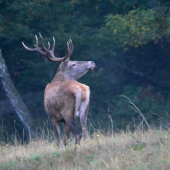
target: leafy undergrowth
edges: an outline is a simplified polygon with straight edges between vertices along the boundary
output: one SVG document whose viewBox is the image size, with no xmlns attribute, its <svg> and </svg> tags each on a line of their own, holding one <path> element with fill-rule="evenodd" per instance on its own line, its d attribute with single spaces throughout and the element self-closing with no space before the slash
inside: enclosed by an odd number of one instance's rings
<svg viewBox="0 0 170 170">
<path fill-rule="evenodd" d="M 151 130 L 151 129 L 143 133 L 141 131 L 137 131 L 133 133 L 127 132 L 116 133 L 113 137 L 110 135 L 94 134 L 89 138 L 87 143 L 80 142 L 81 144 L 76 152 L 74 152 L 74 145 L 72 141 L 67 148 L 63 148 L 59 150 L 56 146 L 55 142 L 41 141 L 33 141 L 26 145 L 21 145 L 11 146 L 7 144 L 0 147 L 0 170 L 6 170 L 10 169 L 17 170 L 34 170 L 54 170 L 58 169 L 63 170 L 83 169 L 85 170 L 98 169 L 131 170 L 146 170 L 150 169 L 155 170 L 166 169 L 170 169 L 170 135 L 169 131 L 159 130 Z"/>
</svg>

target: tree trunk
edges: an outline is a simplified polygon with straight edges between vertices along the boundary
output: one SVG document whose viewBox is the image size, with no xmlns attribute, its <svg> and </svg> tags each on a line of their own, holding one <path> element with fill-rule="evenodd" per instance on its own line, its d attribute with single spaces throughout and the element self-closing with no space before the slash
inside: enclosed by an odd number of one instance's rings
<svg viewBox="0 0 170 170">
<path fill-rule="evenodd" d="M 5 61 L 4 60 L 0 49 L 0 75 L 2 84 L 4 89 L 5 89 L 7 97 L 8 97 L 17 114 L 20 119 L 21 120 L 28 135 L 34 136 L 34 133 L 35 135 L 33 128 L 34 122 L 32 117 L 28 109 L 22 100 L 22 99 L 18 92 L 13 84 L 13 83 L 8 72 Z"/>
</svg>

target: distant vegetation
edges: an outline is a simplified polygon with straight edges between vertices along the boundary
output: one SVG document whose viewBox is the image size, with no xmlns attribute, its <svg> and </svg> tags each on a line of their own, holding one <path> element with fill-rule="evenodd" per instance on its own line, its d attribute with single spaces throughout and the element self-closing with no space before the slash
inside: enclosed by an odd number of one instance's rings
<svg viewBox="0 0 170 170">
<path fill-rule="evenodd" d="M 43 92 L 47 84 L 52 80 L 58 65 L 50 62 L 37 54 L 31 54 L 23 48 L 21 42 L 24 41 L 26 45 L 32 47 L 35 40 L 34 35 L 40 32 L 44 38 L 46 45 L 48 41 L 52 43 L 52 37 L 54 36 L 56 40 L 56 48 L 55 52 L 56 56 L 61 57 L 65 55 L 66 51 L 66 43 L 68 39 L 72 39 L 75 46 L 72 60 L 94 60 L 97 66 L 94 72 L 88 74 L 79 81 L 90 86 L 91 90 L 91 100 L 89 114 L 89 120 L 96 122 L 96 128 L 102 127 L 106 132 L 110 125 L 109 114 L 113 120 L 114 127 L 118 129 L 123 129 L 133 121 L 137 124 L 141 122 L 141 118 L 135 111 L 124 97 L 120 97 L 120 95 L 125 95 L 132 100 L 144 115 L 149 123 L 153 125 L 159 126 L 163 118 L 168 125 L 170 108 L 170 23 L 170 0 L 145 0 L 141 1 L 133 0 L 121 0 L 117 1 L 111 0 L 96 0 L 92 1 L 86 0 L 59 0 L 55 1 L 51 0 L 19 0 L 15 1 L 9 0 L 4 1 L 0 0 L 0 49 L 1 49 L 12 79 L 17 89 L 23 98 L 30 111 L 35 119 L 36 126 L 43 126 L 43 122 L 47 119 L 43 104 Z M 22 137 L 23 132 L 23 126 L 13 109 L 6 112 L 0 110 L 0 121 L 3 126 L 0 126 L 0 134 L 12 135 L 17 128 L 18 136 Z M 3 103 L 7 98 L 1 84 L 0 87 L 0 102 Z M 31 93 L 33 97 L 28 97 Z"/>
</svg>

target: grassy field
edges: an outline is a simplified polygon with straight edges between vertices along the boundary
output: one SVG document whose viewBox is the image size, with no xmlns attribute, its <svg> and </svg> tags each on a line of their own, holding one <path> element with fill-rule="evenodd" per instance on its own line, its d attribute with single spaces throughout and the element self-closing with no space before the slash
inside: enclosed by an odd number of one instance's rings
<svg viewBox="0 0 170 170">
<path fill-rule="evenodd" d="M 121 170 L 166 170 L 170 169 L 170 131 L 161 130 L 153 130 L 151 129 L 143 133 L 139 129 L 133 133 L 129 132 L 124 132 L 116 133 L 112 136 L 113 135 L 106 135 L 95 133 L 91 136 L 89 138 L 87 143 L 80 142 L 81 144 L 76 152 L 74 152 L 74 141 L 70 141 L 69 146 L 60 150 L 56 146 L 55 142 L 50 142 L 46 140 L 42 140 L 32 141 L 26 145 L 21 145 L 16 142 L 16 145 L 12 145 L 6 144 L 0 147 L 0 170 L 40 170 L 54 170 L 58 169 L 63 170 L 76 170 L 80 169 L 89 170 L 94 169 L 98 170 L 102 169 Z"/>
</svg>

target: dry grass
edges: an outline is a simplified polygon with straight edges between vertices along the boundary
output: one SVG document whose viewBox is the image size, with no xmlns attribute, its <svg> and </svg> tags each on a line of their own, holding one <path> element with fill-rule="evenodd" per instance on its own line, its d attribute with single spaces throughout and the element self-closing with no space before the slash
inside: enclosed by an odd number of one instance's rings
<svg viewBox="0 0 170 170">
<path fill-rule="evenodd" d="M 44 140 L 38 141 L 33 141 L 26 145 L 21 145 L 11 146 L 7 144 L 0 147 L 0 170 L 6 170 L 10 169 L 17 170 L 34 170 L 54 170 L 58 169 L 63 170 L 82 169 L 89 170 L 93 169 L 100 170 L 98 169 L 131 170 L 157 170 L 170 169 L 170 135 L 169 131 L 159 130 L 148 130 L 143 134 L 140 130 L 133 133 L 129 132 L 123 132 L 115 134 L 112 139 L 111 135 L 93 134 L 89 139 L 87 144 L 82 142 L 76 153 L 73 152 L 74 148 L 73 142 L 71 142 L 67 149 L 63 147 L 60 151 L 54 142 L 49 142 Z"/>
</svg>

